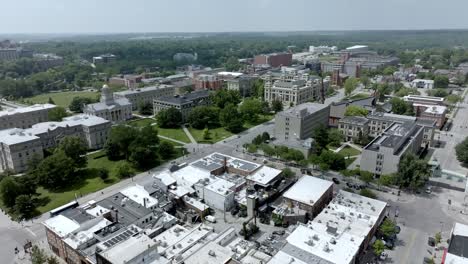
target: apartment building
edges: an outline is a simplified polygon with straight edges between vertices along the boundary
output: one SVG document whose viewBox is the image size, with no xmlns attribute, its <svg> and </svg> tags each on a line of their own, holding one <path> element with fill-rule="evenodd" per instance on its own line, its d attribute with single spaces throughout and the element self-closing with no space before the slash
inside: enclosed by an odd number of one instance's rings
<svg viewBox="0 0 468 264">
<path fill-rule="evenodd" d="M 254 66 L 267 66 L 275 68 L 277 67 L 286 66 L 290 66 L 292 63 L 292 54 L 290 53 L 273 53 L 271 54 L 266 54 L 258 55 L 254 57 L 254 63 L 253 61 Z"/>
<path fill-rule="evenodd" d="M 252 76 L 241 76 L 227 80 L 226 81 L 227 85 L 227 89 L 230 90 L 238 91 L 241 96 L 243 97 L 247 97 L 252 95 L 255 91 L 253 91 L 254 85 L 256 78 Z"/>
<path fill-rule="evenodd" d="M 175 93 L 175 87 L 172 85 L 159 84 L 161 85 L 148 87 L 132 89 L 124 91 L 116 92 L 112 95 L 116 99 L 127 99 L 132 105 L 132 111 L 136 111 L 141 104 L 148 104 L 148 103 L 152 105 L 154 100 L 163 97 L 172 97 Z"/>
<path fill-rule="evenodd" d="M 84 115 L 78 115 L 66 118 L 61 122 L 50 122 L 38 123 L 27 129 L 11 128 L 13 129 L 0 130 L 0 172 L 7 170 L 19 173 L 26 171 L 29 160 L 34 156 L 40 159 L 43 159 L 43 150 L 50 148 L 56 147 L 63 138 L 69 136 L 75 136 L 81 138 L 86 145 L 88 149 L 99 149 L 104 147 L 111 126 L 110 122 L 102 118 Z"/>
<path fill-rule="evenodd" d="M 24 107 L 0 111 L 0 130 L 4 129 L 13 128 L 21 128 L 23 129 L 28 128 L 35 124 L 43 122 L 47 122 L 49 119 L 48 114 L 50 110 L 57 106 L 50 104 L 35 104 L 35 105 Z"/>
</svg>

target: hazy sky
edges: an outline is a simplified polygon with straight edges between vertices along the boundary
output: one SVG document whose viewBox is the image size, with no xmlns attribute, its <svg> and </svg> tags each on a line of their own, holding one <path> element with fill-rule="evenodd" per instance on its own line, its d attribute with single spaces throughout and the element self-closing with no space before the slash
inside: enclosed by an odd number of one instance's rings
<svg viewBox="0 0 468 264">
<path fill-rule="evenodd" d="M 0 0 L 0 33 L 93 33 L 136 32 L 197 32 L 230 31 L 278 31 L 301 30 L 345 30 L 368 29 L 433 29 L 468 28 L 468 0 L 266 0 Z"/>
</svg>

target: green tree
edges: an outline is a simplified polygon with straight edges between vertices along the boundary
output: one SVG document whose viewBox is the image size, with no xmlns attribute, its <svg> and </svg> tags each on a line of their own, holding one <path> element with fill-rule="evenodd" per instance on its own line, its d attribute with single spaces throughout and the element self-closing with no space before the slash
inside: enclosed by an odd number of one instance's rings
<svg viewBox="0 0 468 264">
<path fill-rule="evenodd" d="M 369 183 L 373 181 L 374 179 L 374 177 L 372 173 L 365 171 L 360 171 L 360 180 L 368 184 Z"/>
<path fill-rule="evenodd" d="M 28 195 L 24 195 L 24 194 L 16 197 L 15 201 L 15 205 L 14 208 L 17 214 L 22 218 L 26 219 L 30 219 L 33 215 L 35 208 L 34 204 L 30 196 Z"/>
<path fill-rule="evenodd" d="M 392 74 L 398 70 L 395 66 L 386 66 L 388 67 L 384 68 L 383 73 L 385 75 L 394 75 Z"/>
<path fill-rule="evenodd" d="M 261 144 L 260 146 L 265 155 L 270 156 L 274 156 L 275 154 L 276 153 L 274 148 L 267 144 Z"/>
<path fill-rule="evenodd" d="M 459 161 L 465 164 L 468 164 L 468 137 L 460 143 L 455 147 L 456 154 L 458 161 Z"/>
<path fill-rule="evenodd" d="M 169 109 L 164 109 L 158 112 L 156 116 L 157 122 L 160 127 L 167 128 L 174 128 L 179 127 L 182 123 L 182 114 L 178 109 L 174 108 L 167 108 Z"/>
<path fill-rule="evenodd" d="M 40 249 L 38 246 L 34 245 L 31 249 L 31 263 L 34 264 L 45 264 L 47 260 L 47 256 L 43 249 Z"/>
<path fill-rule="evenodd" d="M 65 109 L 62 107 L 56 106 L 58 107 L 52 108 L 54 109 L 49 110 L 48 115 L 49 120 L 52 121 L 62 121 L 63 118 L 68 116 L 68 115 Z"/>
<path fill-rule="evenodd" d="M 234 90 L 226 90 L 222 89 L 217 91 L 210 96 L 212 104 L 216 106 L 221 109 L 225 108 L 228 104 L 233 104 L 231 105 L 237 106 L 241 101 L 241 96 L 239 92 Z"/>
<path fill-rule="evenodd" d="M 378 184 L 385 186 L 390 186 L 394 184 L 394 176 L 390 175 L 381 175 L 378 180 Z"/>
<path fill-rule="evenodd" d="M 206 140 L 210 139 L 211 135 L 210 136 L 210 132 L 208 128 L 206 128 L 203 130 L 203 134 L 202 135 L 204 140 Z"/>
<path fill-rule="evenodd" d="M 159 144 L 159 148 L 158 150 L 159 154 L 163 160 L 167 160 L 171 158 L 175 155 L 175 149 L 173 144 L 169 142 L 165 141 L 163 141 Z"/>
<path fill-rule="evenodd" d="M 215 107 L 207 106 L 198 106 L 200 107 L 195 107 L 190 113 L 188 116 L 188 123 L 194 128 L 198 129 L 202 129 L 206 127 L 212 128 L 220 126 L 219 125 L 219 118 L 220 114 L 219 108 Z"/>
<path fill-rule="evenodd" d="M 74 136 L 69 136 L 71 137 L 66 137 L 61 140 L 57 149 L 57 151 L 63 151 L 67 157 L 71 158 L 71 159 L 76 163 L 77 167 L 85 167 L 87 162 L 86 154 L 87 152 L 87 148 L 85 144 L 81 138 Z"/>
<path fill-rule="evenodd" d="M 124 157 L 124 158 L 128 159 L 130 151 L 129 150 L 130 145 L 135 139 L 137 134 L 137 130 L 133 127 L 123 125 L 113 126 L 110 132 L 105 148 L 106 154 L 110 160 L 116 160 L 120 159 Z"/>
<path fill-rule="evenodd" d="M 374 254 L 378 256 L 379 256 L 384 252 L 385 248 L 385 246 L 383 242 L 381 241 L 383 240 L 376 240 L 372 246 Z"/>
<path fill-rule="evenodd" d="M 106 168 L 100 168 L 98 172 L 99 177 L 104 181 L 108 179 L 109 175 L 109 170 Z"/>
<path fill-rule="evenodd" d="M 377 197 L 377 196 L 374 192 L 370 190 L 365 188 L 366 189 L 361 189 L 359 193 L 361 195 L 369 198 L 376 199 Z"/>
<path fill-rule="evenodd" d="M 258 80 L 257 78 L 253 84 L 252 90 L 253 92 L 253 96 L 259 98 L 263 98 L 264 96 L 264 82 L 263 80 L 259 78 Z"/>
<path fill-rule="evenodd" d="M 151 167 L 159 163 L 157 152 L 152 149 L 153 148 L 148 148 L 140 146 L 134 146 L 136 147 L 132 147 L 131 152 L 129 159 L 135 166 L 136 167 L 142 169 L 146 169 Z"/>
<path fill-rule="evenodd" d="M 241 114 L 244 118 L 245 120 L 250 122 L 254 122 L 258 119 L 258 115 L 262 113 L 263 111 L 263 105 L 261 101 L 257 99 L 249 98 L 250 99 L 245 99 L 243 103 L 241 104 L 239 109 Z"/>
<path fill-rule="evenodd" d="M 289 168 L 286 168 L 282 170 L 282 176 L 285 178 L 291 178 L 296 176 L 296 173 L 294 172 Z"/>
<path fill-rule="evenodd" d="M 437 75 L 439 76 L 435 76 L 434 81 L 434 87 L 437 88 L 447 88 L 449 83 L 448 77 L 447 76 L 443 76 Z"/>
<path fill-rule="evenodd" d="M 444 97 L 448 96 L 449 92 L 445 89 L 437 88 L 439 89 L 435 89 L 429 90 L 429 94 L 432 96 L 440 97 Z"/>
<path fill-rule="evenodd" d="M 54 104 L 55 106 L 55 103 L 51 97 L 49 97 L 48 100 L 48 104 Z"/>
<path fill-rule="evenodd" d="M 357 88 L 358 82 L 356 78 L 352 77 L 351 77 L 347 79 L 344 84 L 345 91 L 345 95 L 348 96 Z"/>
<path fill-rule="evenodd" d="M 133 170 L 130 165 L 127 162 L 123 161 L 125 162 L 120 162 L 116 167 L 116 176 L 123 179 L 124 178 L 128 178 L 132 176 L 133 174 Z"/>
<path fill-rule="evenodd" d="M 379 231 L 387 238 L 392 236 L 396 234 L 397 233 L 396 226 L 395 222 L 388 218 L 386 218 L 383 222 L 379 228 Z"/>
<path fill-rule="evenodd" d="M 261 136 L 263 142 L 266 142 L 270 140 L 270 134 L 267 132 L 263 132 Z"/>
<path fill-rule="evenodd" d="M 329 144 L 336 147 L 340 146 L 344 139 L 344 137 L 341 131 L 337 129 L 330 129 L 328 132 L 328 138 Z"/>
<path fill-rule="evenodd" d="M 323 170 L 325 168 L 337 171 L 342 171 L 340 170 L 346 169 L 346 163 L 343 155 L 336 153 L 332 151 L 327 150 L 322 152 L 320 155 L 320 166 Z"/>
<path fill-rule="evenodd" d="M 22 192 L 20 185 L 16 182 L 14 178 L 10 176 L 6 176 L 0 183 L 0 196 L 4 205 L 10 208 L 12 208 L 15 204 L 16 199 Z"/>
<path fill-rule="evenodd" d="M 393 113 L 402 115 L 408 112 L 410 107 L 411 108 L 412 108 L 409 104 L 402 99 L 394 97 L 394 98 L 391 99 L 390 102 L 392 106 L 392 111 Z"/>
<path fill-rule="evenodd" d="M 240 65 L 238 58 L 232 57 L 228 58 L 228 59 L 224 65 L 225 69 L 229 71 L 239 71 L 241 67 L 241 63 Z"/>
<path fill-rule="evenodd" d="M 435 240 L 436 244 L 439 244 L 441 242 L 442 238 L 440 231 L 439 233 L 438 231 L 435 235 Z"/>
<path fill-rule="evenodd" d="M 459 102 L 462 101 L 462 97 L 458 95 L 452 94 L 449 95 L 445 97 L 446 100 L 449 104 L 454 105 Z"/>
<path fill-rule="evenodd" d="M 280 112 L 283 110 L 283 105 L 281 101 L 279 100 L 273 100 L 271 104 L 272 104 L 272 109 L 275 113 Z"/>
<path fill-rule="evenodd" d="M 365 76 L 361 76 L 363 77 L 360 77 L 360 81 L 364 86 L 365 89 L 367 89 L 371 82 L 370 81 L 369 77 Z"/>
<path fill-rule="evenodd" d="M 398 169 L 395 180 L 398 185 L 402 187 L 406 187 L 414 190 L 415 189 L 423 186 L 429 178 L 429 174 L 430 172 L 429 167 L 426 161 L 419 159 L 413 154 L 405 154 L 401 159 L 398 165 Z"/>
<path fill-rule="evenodd" d="M 41 162 L 36 170 L 36 174 L 39 184 L 48 189 L 56 190 L 65 187 L 71 183 L 69 182 L 73 182 L 76 166 L 75 162 L 70 158 L 62 151 L 57 151 L 50 156 L 46 158 Z"/>
<path fill-rule="evenodd" d="M 360 106 L 355 105 L 351 105 L 347 107 L 346 106 L 345 116 L 362 116 L 364 117 L 368 115 L 368 110 Z"/>
<path fill-rule="evenodd" d="M 320 153 L 323 149 L 327 149 L 327 146 L 329 142 L 328 133 L 327 128 L 322 124 L 321 124 L 313 130 L 313 137 L 315 141 L 315 146 L 317 153 Z"/>
<path fill-rule="evenodd" d="M 138 107 L 138 110 L 139 114 L 144 115 L 148 115 L 148 116 L 153 114 L 153 105 L 149 102 L 141 102 Z"/>
<path fill-rule="evenodd" d="M 229 104 L 224 107 L 225 108 L 220 110 L 219 117 L 220 124 L 227 130 L 233 133 L 237 133 L 243 130 L 243 120 L 236 106 L 232 104 Z"/>
<path fill-rule="evenodd" d="M 74 112 L 77 113 L 82 113 L 83 107 L 84 106 L 95 102 L 96 101 L 92 99 L 87 97 L 74 97 L 71 102 L 69 106 L 69 110 Z"/>
</svg>

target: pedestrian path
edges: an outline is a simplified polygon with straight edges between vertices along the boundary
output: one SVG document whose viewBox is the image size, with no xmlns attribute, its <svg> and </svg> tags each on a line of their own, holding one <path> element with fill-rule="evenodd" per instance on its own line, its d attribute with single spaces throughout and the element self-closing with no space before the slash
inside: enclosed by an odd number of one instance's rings
<svg viewBox="0 0 468 264">
<path fill-rule="evenodd" d="M 197 144 L 197 142 L 192 135 L 185 125 L 182 125 L 182 128 L 184 132 L 185 132 L 189 139 L 190 139 L 191 143 L 196 144 Z"/>
<path fill-rule="evenodd" d="M 188 143 L 180 141 L 175 139 L 160 135 L 157 136 L 160 138 L 164 139 L 180 144 L 185 145 Z"/>
</svg>

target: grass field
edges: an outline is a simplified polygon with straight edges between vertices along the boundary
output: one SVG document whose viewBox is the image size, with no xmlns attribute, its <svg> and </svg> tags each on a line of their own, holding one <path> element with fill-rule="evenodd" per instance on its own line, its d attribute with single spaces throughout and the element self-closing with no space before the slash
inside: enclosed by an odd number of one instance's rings
<svg viewBox="0 0 468 264">
<path fill-rule="evenodd" d="M 353 163 L 356 159 L 357 158 L 351 158 L 349 159 L 345 159 L 345 164 L 346 168 Z"/>
<path fill-rule="evenodd" d="M 74 97 L 78 96 L 83 97 L 87 97 L 92 99 L 96 99 L 97 98 L 99 94 L 98 92 L 82 91 L 70 91 L 66 92 L 48 93 L 35 96 L 34 97 L 24 98 L 24 102 L 32 104 L 45 103 L 47 103 L 49 99 L 50 96 L 56 105 L 66 108 L 68 108 L 69 105 Z"/>
<path fill-rule="evenodd" d="M 337 153 L 341 154 L 346 157 L 349 156 L 356 156 L 362 153 L 358 150 L 349 146 L 347 146 L 345 147 Z"/>
<path fill-rule="evenodd" d="M 200 129 L 189 128 L 189 130 L 192 135 L 197 142 L 200 143 L 212 144 L 222 140 L 229 137 L 233 135 L 232 133 L 228 131 L 221 127 L 219 128 L 211 129 L 209 130 L 210 134 L 210 138 L 206 140 L 206 139 L 203 138 L 203 129 L 199 130 Z"/>
<path fill-rule="evenodd" d="M 153 125 L 154 128 L 158 130 L 158 135 L 159 135 L 171 138 L 182 142 L 189 143 L 190 143 L 190 140 L 185 133 L 182 128 L 161 128 L 158 126 L 153 124 L 156 124 L 156 120 L 150 118 L 146 118 L 144 119 L 134 120 L 129 122 L 128 124 L 139 127 L 143 127 L 149 125 Z"/>
<path fill-rule="evenodd" d="M 38 188 L 39 198 L 45 199 L 49 198 L 49 202 L 43 206 L 36 208 L 42 213 L 43 213 L 69 202 L 75 198 L 75 193 L 77 197 L 98 191 L 120 181 L 121 179 L 117 177 L 115 169 L 119 163 L 125 162 L 123 161 L 110 161 L 105 155 L 104 151 L 99 151 L 88 156 L 88 164 L 86 169 L 82 171 L 84 179 L 64 190 L 60 190 L 59 192 L 52 192 L 41 187 Z M 102 180 L 97 173 L 99 168 L 105 168 L 109 170 L 109 176 L 107 180 Z"/>
<path fill-rule="evenodd" d="M 244 127 L 247 129 L 269 121 L 273 119 L 276 116 L 273 114 L 269 114 L 271 115 L 260 115 L 257 121 L 253 123 L 248 122 L 244 123 Z"/>
</svg>

